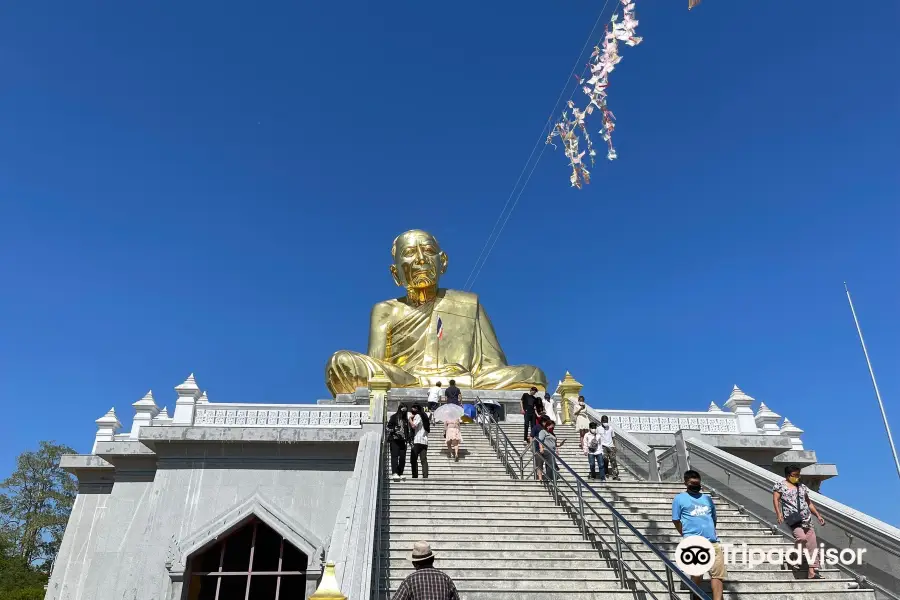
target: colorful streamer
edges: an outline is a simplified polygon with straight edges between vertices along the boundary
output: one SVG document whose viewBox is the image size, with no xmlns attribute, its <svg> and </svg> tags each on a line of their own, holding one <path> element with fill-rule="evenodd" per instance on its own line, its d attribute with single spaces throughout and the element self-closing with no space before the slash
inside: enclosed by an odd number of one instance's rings
<svg viewBox="0 0 900 600">
<path fill-rule="evenodd" d="M 555 124 L 545 142 L 552 145 L 553 138 L 559 136 L 571 169 L 570 182 L 572 186 L 581 189 L 584 184 L 590 183 L 590 173 L 584 163 L 585 153 L 593 166 L 596 154 L 585 121 L 587 116 L 598 110 L 602 121 L 601 135 L 607 146 L 607 160 L 614 160 L 618 157 L 612 141 L 612 133 L 615 128 L 615 117 L 607 104 L 607 92 L 609 84 L 609 76 L 622 59 L 618 52 L 619 41 L 634 47 L 642 42 L 642 38 L 635 35 L 638 21 L 635 17 L 635 3 L 631 0 L 621 0 L 623 7 L 623 16 L 620 22 L 618 12 L 612 15 L 610 23 L 606 28 L 601 46 L 595 47 L 588 65 L 590 76 L 579 80 L 582 90 L 590 99 L 584 109 L 579 109 L 571 99 L 567 104 L 570 111 L 564 111 L 560 120 Z M 585 143 L 585 150 L 580 150 L 580 133 Z"/>
</svg>

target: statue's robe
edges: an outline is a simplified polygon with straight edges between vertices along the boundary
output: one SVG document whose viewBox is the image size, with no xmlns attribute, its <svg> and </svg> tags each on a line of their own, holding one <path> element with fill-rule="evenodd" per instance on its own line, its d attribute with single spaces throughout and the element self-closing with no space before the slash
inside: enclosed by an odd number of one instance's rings
<svg viewBox="0 0 900 600">
<path fill-rule="evenodd" d="M 509 366 L 487 314 L 475 294 L 452 290 L 438 290 L 435 299 L 420 306 L 410 306 L 403 298 L 388 300 L 375 305 L 372 311 L 367 355 L 345 350 L 335 353 L 326 365 L 326 383 L 333 394 L 354 392 L 357 387 L 366 387 L 370 377 L 380 370 L 389 378 L 395 387 L 429 387 L 439 380 L 445 385 L 454 378 L 459 386 L 480 389 L 527 389 L 533 386 L 546 390 L 546 377 L 540 368 L 527 365 Z M 442 321 L 444 333 L 440 341 L 437 336 L 438 317 Z"/>
</svg>

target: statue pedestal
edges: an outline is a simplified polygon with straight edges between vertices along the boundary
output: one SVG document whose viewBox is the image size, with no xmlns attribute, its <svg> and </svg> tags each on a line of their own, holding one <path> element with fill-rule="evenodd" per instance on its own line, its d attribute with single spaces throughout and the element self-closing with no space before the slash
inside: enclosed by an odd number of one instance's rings
<svg viewBox="0 0 900 600">
<path fill-rule="evenodd" d="M 524 422 L 524 418 L 521 412 L 521 396 L 529 389 L 515 390 L 477 390 L 461 388 L 463 404 L 474 403 L 476 396 L 484 402 L 495 401 L 501 406 L 500 415 L 500 421 L 520 423 Z M 388 393 L 388 412 L 395 412 L 400 403 L 411 405 L 415 403 L 426 406 L 428 398 L 428 388 L 392 388 Z"/>
</svg>

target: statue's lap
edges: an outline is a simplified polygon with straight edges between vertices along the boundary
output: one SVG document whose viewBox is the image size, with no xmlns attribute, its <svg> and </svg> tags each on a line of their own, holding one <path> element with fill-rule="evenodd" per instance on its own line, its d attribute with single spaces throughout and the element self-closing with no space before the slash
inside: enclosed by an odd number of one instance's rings
<svg viewBox="0 0 900 600">
<path fill-rule="evenodd" d="M 507 390 L 512 389 L 526 389 L 532 386 L 544 389 L 546 378 L 542 370 L 531 365 L 512 365 L 499 367 L 474 374 L 468 372 L 459 365 L 447 365 L 435 370 L 416 369 L 408 371 L 399 366 L 354 351 L 342 350 L 335 353 L 330 359 L 326 367 L 326 382 L 332 393 L 351 393 L 358 387 L 367 387 L 369 379 L 380 369 L 395 387 L 428 387 L 439 381 L 445 384 L 451 378 L 455 380 L 458 386 L 471 388 Z"/>
</svg>

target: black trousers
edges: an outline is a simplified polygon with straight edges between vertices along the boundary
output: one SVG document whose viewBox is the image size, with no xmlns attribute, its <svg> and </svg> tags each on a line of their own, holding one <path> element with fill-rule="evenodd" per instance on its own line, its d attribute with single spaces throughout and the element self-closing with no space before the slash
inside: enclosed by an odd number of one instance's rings
<svg viewBox="0 0 900 600">
<path fill-rule="evenodd" d="M 391 468 L 392 474 L 403 475 L 405 467 L 407 446 L 406 442 L 401 440 L 391 439 L 390 442 Z"/>
<path fill-rule="evenodd" d="M 421 458 L 423 477 L 428 479 L 428 469 L 427 452 L 428 446 L 424 444 L 413 444 L 411 452 L 411 465 L 412 475 L 413 479 L 418 478 L 418 462 Z"/>
<path fill-rule="evenodd" d="M 524 440 L 528 441 L 532 429 L 536 423 L 536 414 L 532 411 L 526 411 L 524 417 Z"/>
</svg>

